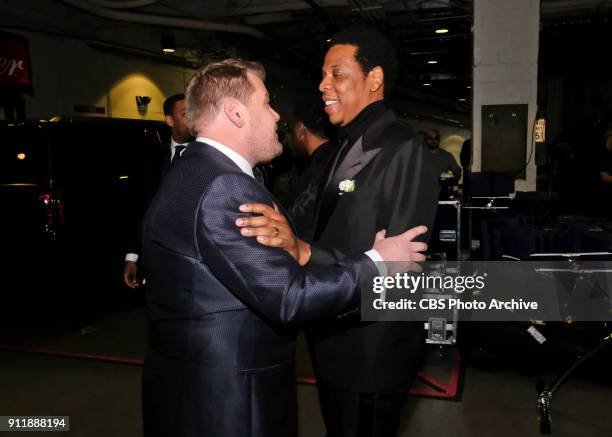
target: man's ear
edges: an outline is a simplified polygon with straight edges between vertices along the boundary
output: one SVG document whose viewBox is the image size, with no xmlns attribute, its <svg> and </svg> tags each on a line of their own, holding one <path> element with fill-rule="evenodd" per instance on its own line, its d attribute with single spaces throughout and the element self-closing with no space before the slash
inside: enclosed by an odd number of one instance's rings
<svg viewBox="0 0 612 437">
<path fill-rule="evenodd" d="M 172 115 L 166 115 L 165 118 L 165 122 L 168 127 L 173 128 L 175 123 L 174 118 Z"/>
<path fill-rule="evenodd" d="M 303 123 L 303 122 L 300 121 L 296 123 L 296 132 L 297 136 L 300 140 L 304 141 L 306 133 L 306 129 Z"/>
<path fill-rule="evenodd" d="M 223 103 L 223 110 L 228 119 L 235 125 L 240 128 L 242 128 L 246 121 L 246 115 L 247 113 L 246 108 L 241 102 L 236 99 L 232 98 L 226 98 Z"/>
<path fill-rule="evenodd" d="M 375 66 L 368 74 L 370 81 L 370 91 L 375 92 L 381 89 L 384 84 L 384 72 L 381 66 Z"/>
</svg>

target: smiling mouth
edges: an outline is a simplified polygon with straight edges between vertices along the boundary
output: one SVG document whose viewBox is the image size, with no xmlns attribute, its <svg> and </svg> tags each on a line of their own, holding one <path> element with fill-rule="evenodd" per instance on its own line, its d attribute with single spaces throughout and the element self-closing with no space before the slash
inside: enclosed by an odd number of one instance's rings
<svg viewBox="0 0 612 437">
<path fill-rule="evenodd" d="M 335 103 L 339 103 L 339 101 L 338 100 L 325 100 L 324 103 L 326 107 L 332 105 L 337 104 Z"/>
</svg>

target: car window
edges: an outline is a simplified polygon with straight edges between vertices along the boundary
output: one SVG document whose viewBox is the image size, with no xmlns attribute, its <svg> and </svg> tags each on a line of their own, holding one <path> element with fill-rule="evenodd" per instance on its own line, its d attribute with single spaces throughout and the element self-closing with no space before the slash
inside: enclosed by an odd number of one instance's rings
<svg viewBox="0 0 612 437">
<path fill-rule="evenodd" d="M 0 124 L 0 185 L 5 186 L 46 186 L 48 182 L 49 169 L 48 154 L 48 142 L 44 127 L 39 125 L 10 123 Z"/>
</svg>

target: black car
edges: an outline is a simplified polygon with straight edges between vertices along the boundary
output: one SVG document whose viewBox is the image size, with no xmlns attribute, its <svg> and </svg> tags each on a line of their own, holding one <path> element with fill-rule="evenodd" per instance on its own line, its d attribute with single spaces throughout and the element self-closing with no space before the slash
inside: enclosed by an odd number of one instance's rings
<svg viewBox="0 0 612 437">
<path fill-rule="evenodd" d="M 143 174 L 144 164 L 159 157 L 164 138 L 168 133 L 163 122 L 110 119 L 67 119 L 50 121 L 0 122 L 0 238 L 4 254 L 0 294 L 2 314 L 20 314 L 30 309 L 44 312 L 49 308 L 63 307 L 69 313 L 76 316 L 93 308 L 100 308 L 126 294 L 121 288 L 121 268 L 125 252 L 124 247 L 139 195 L 132 180 Z"/>
</svg>

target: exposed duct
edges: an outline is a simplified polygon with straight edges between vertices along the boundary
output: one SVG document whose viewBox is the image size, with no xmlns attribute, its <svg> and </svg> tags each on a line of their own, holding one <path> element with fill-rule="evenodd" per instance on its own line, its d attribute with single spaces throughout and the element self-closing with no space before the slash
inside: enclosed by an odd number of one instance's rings
<svg viewBox="0 0 612 437">
<path fill-rule="evenodd" d="M 597 11 L 603 9 L 610 9 L 612 6 L 612 2 L 609 0 L 548 0 L 541 2 L 541 11 L 544 13 L 556 13 L 583 10 Z"/>
<path fill-rule="evenodd" d="M 265 38 L 264 34 L 256 29 L 246 26 L 230 24 L 222 24 L 184 18 L 163 16 L 122 11 L 98 7 L 93 4 L 78 0 L 59 0 L 62 2 L 91 14 L 112 20 L 177 28 L 197 30 L 243 34 L 255 37 L 261 39 Z"/>
<path fill-rule="evenodd" d="M 153 5 L 157 3 L 157 0 L 115 0 L 117 1 L 109 0 L 85 0 L 91 4 L 102 8 L 117 9 L 132 9 L 145 7 Z"/>
</svg>

